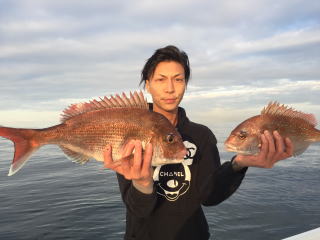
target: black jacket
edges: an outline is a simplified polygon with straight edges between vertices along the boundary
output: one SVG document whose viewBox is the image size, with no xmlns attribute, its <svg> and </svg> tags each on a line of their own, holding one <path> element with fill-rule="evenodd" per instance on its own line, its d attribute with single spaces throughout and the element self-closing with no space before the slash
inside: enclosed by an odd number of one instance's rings
<svg viewBox="0 0 320 240">
<path fill-rule="evenodd" d="M 148 240 L 208 240 L 210 235 L 207 222 L 202 209 L 201 205 L 207 206 L 216 205 L 223 201 L 233 194 L 240 184 L 245 175 L 246 169 L 240 172 L 234 172 L 230 162 L 226 162 L 221 166 L 218 150 L 216 145 L 217 141 L 213 133 L 205 126 L 189 121 L 183 108 L 179 108 L 177 129 L 181 135 L 188 150 L 188 153 L 183 164 L 171 164 L 155 168 L 154 175 L 154 192 L 148 195 L 142 193 L 135 189 L 131 181 L 126 180 L 122 175 L 117 174 L 121 193 L 123 200 L 127 207 L 125 239 Z"/>
</svg>

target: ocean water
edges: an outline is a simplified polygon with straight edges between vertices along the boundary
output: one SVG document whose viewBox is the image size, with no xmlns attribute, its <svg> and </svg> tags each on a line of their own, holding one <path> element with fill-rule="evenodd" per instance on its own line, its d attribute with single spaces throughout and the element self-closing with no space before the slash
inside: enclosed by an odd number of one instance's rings
<svg viewBox="0 0 320 240">
<path fill-rule="evenodd" d="M 125 208 L 122 202 L 114 173 L 104 169 L 101 163 L 92 161 L 83 166 L 70 162 L 57 146 L 45 146 L 35 153 L 22 169 L 16 174 L 10 177 L 7 175 L 13 155 L 13 144 L 9 141 L 0 138 L 0 239 L 12 240 L 27 239 L 71 239 L 75 240 L 86 239 L 102 239 L 115 240 L 123 238 L 125 223 Z M 280 239 L 319 227 L 320 226 L 320 143 L 310 146 L 302 156 L 282 161 L 272 169 L 266 169 L 250 168 L 242 184 L 235 194 L 225 201 L 217 206 L 204 208 L 209 223 L 212 239 L 245 240 L 250 239 Z M 222 144 L 232 127 L 226 126 L 210 126 L 217 137 L 222 162 L 230 159 L 233 154 L 225 152 Z"/>
</svg>

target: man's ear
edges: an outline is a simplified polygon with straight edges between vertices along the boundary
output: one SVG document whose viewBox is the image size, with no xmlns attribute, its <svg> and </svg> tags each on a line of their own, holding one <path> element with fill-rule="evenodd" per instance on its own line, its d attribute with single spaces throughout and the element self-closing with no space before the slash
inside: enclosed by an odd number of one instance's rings
<svg viewBox="0 0 320 240">
<path fill-rule="evenodd" d="M 150 91 L 149 80 L 146 80 L 145 84 L 145 88 L 148 93 L 150 93 Z"/>
</svg>

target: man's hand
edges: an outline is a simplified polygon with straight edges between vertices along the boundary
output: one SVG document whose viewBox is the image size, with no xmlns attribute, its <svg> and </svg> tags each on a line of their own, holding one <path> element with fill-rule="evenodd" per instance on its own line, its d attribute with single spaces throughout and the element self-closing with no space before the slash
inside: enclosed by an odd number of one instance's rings
<svg viewBox="0 0 320 240">
<path fill-rule="evenodd" d="M 248 156 L 244 155 L 237 155 L 234 160 L 237 166 L 244 167 L 255 167 L 268 168 L 272 168 L 276 162 L 291 157 L 293 154 L 293 146 L 291 140 L 288 138 L 283 139 L 277 131 L 274 131 L 272 136 L 269 131 L 265 131 L 261 136 L 262 143 L 260 153 L 257 155 L 252 155 Z"/>
<path fill-rule="evenodd" d="M 142 148 L 141 141 L 137 140 L 132 140 L 126 145 L 122 153 L 122 159 L 118 161 L 114 162 L 112 158 L 112 150 L 111 145 L 107 146 L 104 153 L 104 167 L 111 169 L 120 174 L 124 176 L 126 179 L 131 180 L 135 188 L 144 193 L 148 194 L 152 193 L 153 189 L 153 170 L 151 166 L 152 154 L 152 144 L 147 144 L 144 154 L 142 154 Z M 127 156 L 133 155 L 133 159 Z"/>
</svg>

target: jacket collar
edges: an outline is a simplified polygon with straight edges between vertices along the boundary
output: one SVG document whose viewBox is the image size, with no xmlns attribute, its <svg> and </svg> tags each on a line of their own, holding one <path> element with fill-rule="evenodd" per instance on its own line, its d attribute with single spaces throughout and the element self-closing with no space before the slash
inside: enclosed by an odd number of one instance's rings
<svg viewBox="0 0 320 240">
<path fill-rule="evenodd" d="M 178 108 L 178 120 L 176 128 L 179 130 L 181 130 L 188 121 L 189 123 L 189 120 L 184 109 L 185 108 L 179 107 Z M 148 103 L 149 105 L 149 110 L 152 111 L 153 111 L 153 105 L 152 103 Z"/>
</svg>

